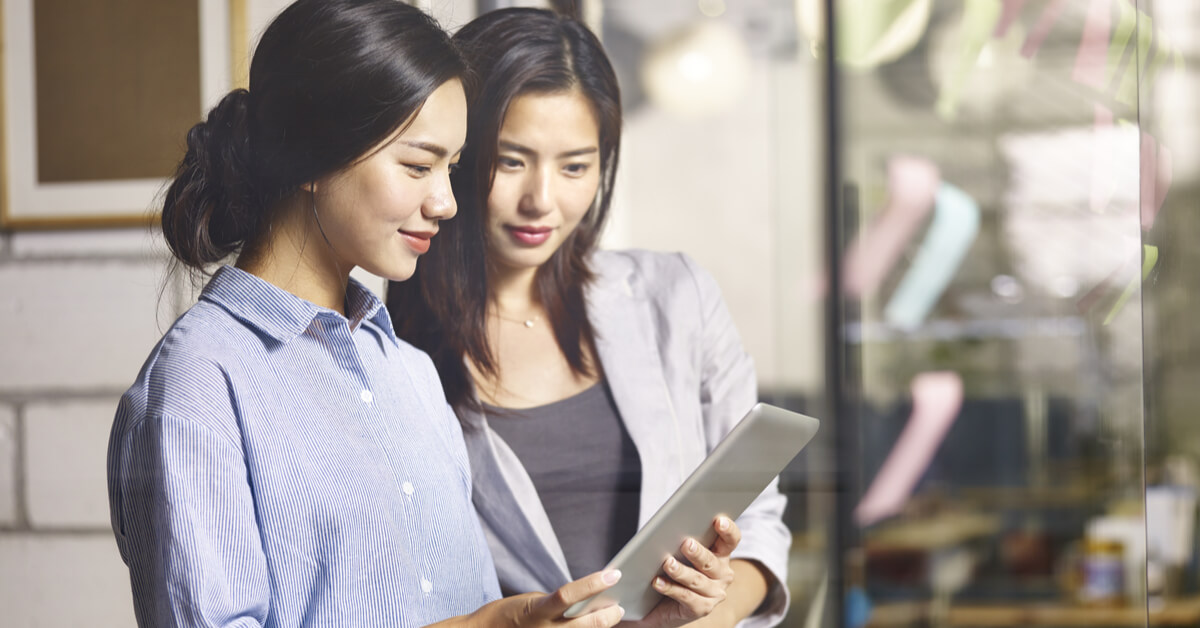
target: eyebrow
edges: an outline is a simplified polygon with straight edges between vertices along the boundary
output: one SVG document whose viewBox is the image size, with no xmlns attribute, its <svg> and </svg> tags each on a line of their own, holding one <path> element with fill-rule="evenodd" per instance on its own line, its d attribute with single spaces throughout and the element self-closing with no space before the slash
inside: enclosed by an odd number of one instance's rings
<svg viewBox="0 0 1200 628">
<path fill-rule="evenodd" d="M 534 149 L 510 141 L 500 140 L 498 143 L 500 149 L 510 151 L 529 156 L 533 156 L 535 153 Z M 590 147 L 582 148 L 561 152 L 555 158 L 566 158 L 584 155 L 598 152 L 598 148 L 594 146 Z"/>
<path fill-rule="evenodd" d="M 402 144 L 429 152 L 440 159 L 446 158 L 450 153 L 448 149 L 439 145 L 431 143 L 419 141 L 402 140 Z M 462 149 L 460 148 L 455 154 L 460 153 Z"/>
</svg>

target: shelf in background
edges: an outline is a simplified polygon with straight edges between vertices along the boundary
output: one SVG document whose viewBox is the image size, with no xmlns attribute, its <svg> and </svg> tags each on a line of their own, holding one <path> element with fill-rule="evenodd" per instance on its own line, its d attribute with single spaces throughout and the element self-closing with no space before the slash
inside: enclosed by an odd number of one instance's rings
<svg viewBox="0 0 1200 628">
<path fill-rule="evenodd" d="M 948 609 L 943 625 L 961 627 L 993 627 L 1046 626 L 1083 627 L 1194 626 L 1200 623 L 1200 595 L 1167 601 L 1159 608 L 1146 613 L 1145 609 L 1135 606 L 1113 607 L 1092 607 L 1069 603 L 987 604 L 955 604 Z M 868 628 L 926 625 L 929 619 L 931 604 L 927 602 L 903 602 L 877 605 L 873 610 Z"/>
</svg>

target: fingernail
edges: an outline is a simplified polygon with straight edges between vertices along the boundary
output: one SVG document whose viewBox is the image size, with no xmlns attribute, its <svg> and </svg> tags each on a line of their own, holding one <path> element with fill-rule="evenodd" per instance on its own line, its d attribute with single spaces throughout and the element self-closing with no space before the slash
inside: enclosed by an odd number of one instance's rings
<svg viewBox="0 0 1200 628">
<path fill-rule="evenodd" d="M 666 581 L 659 577 L 656 577 L 654 580 L 653 585 L 655 589 L 662 590 L 666 588 Z"/>
<path fill-rule="evenodd" d="M 687 549 L 692 552 L 696 551 L 698 547 L 697 542 L 693 539 L 688 539 L 687 544 Z"/>
<path fill-rule="evenodd" d="M 620 579 L 622 574 L 621 574 L 620 570 L 612 570 L 605 572 L 602 576 L 602 581 L 606 584 L 612 585 L 617 583 Z"/>
<path fill-rule="evenodd" d="M 670 571 L 676 570 L 678 566 L 678 561 L 672 556 L 668 556 L 666 563 L 666 568 Z"/>
<path fill-rule="evenodd" d="M 620 614 L 619 617 L 623 617 L 625 614 L 625 609 L 622 607 L 617 606 Z"/>
<path fill-rule="evenodd" d="M 729 526 L 729 519 L 724 517 L 720 517 L 718 521 L 718 529 L 723 532 L 728 530 Z"/>
</svg>

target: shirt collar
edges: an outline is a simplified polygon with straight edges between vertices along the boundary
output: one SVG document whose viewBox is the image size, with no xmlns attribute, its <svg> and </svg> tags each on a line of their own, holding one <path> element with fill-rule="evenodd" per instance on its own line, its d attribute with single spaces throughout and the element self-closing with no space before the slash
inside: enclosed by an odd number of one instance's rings
<svg viewBox="0 0 1200 628">
<path fill-rule="evenodd" d="M 229 265 L 224 265 L 215 273 L 200 295 L 200 299 L 210 301 L 224 308 L 236 317 L 282 343 L 289 342 L 306 331 L 317 316 L 329 316 L 348 321 L 352 330 L 365 320 L 369 320 L 384 331 L 394 343 L 398 343 L 388 313 L 381 300 L 354 278 L 349 278 L 346 301 L 348 317 L 300 298 L 254 275 Z"/>
<path fill-rule="evenodd" d="M 390 315 L 384 304 L 375 293 L 354 278 L 350 276 L 347 291 L 346 308 L 353 329 L 363 321 L 369 320 L 381 329 L 394 343 L 398 344 L 394 331 Z"/>
</svg>

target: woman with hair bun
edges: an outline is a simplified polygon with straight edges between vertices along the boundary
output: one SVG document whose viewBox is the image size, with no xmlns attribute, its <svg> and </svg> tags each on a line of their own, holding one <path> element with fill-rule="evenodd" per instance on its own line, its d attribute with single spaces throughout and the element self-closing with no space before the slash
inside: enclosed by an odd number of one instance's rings
<svg viewBox="0 0 1200 628">
<path fill-rule="evenodd" d="M 452 179 L 460 213 L 410 281 L 390 284 L 387 299 L 398 334 L 431 355 L 462 425 L 474 475 L 475 505 L 489 541 L 504 592 L 547 590 L 606 565 L 757 400 L 755 373 L 714 279 L 684 254 L 596 250 L 612 197 L 621 133 L 620 94 L 615 74 L 598 39 L 580 22 L 542 10 L 517 8 L 484 13 L 453 36 L 477 75 L 478 94 L 471 107 L 461 169 Z M 666 597 L 641 621 L 644 626 L 770 626 L 779 623 L 787 609 L 786 567 L 790 533 L 782 521 L 785 500 L 773 482 L 735 522 L 717 517 L 713 548 L 685 541 L 680 549 L 688 564 L 668 558 L 653 585 Z"/>
<path fill-rule="evenodd" d="M 561 616 L 567 605 L 609 587 L 620 574 L 600 572 L 567 584 L 550 595 L 531 594 L 500 600 L 493 562 L 470 502 L 471 477 L 461 432 L 428 356 L 396 338 L 382 302 L 348 275 L 355 266 L 398 282 L 408 278 L 442 222 L 457 212 L 448 176 L 465 140 L 469 73 L 447 35 L 424 13 L 395 0 L 298 0 L 268 26 L 253 56 L 249 90 L 232 91 L 187 136 L 187 151 L 164 198 L 162 231 L 178 262 L 201 273 L 235 253 L 236 263 L 216 268 L 196 304 L 172 324 L 119 404 L 109 442 L 108 473 L 112 525 L 122 558 L 129 567 L 136 617 L 140 626 L 418 626 L 442 622 L 452 626 L 612 626 L 622 614 L 615 606 L 566 623 Z"/>
</svg>

